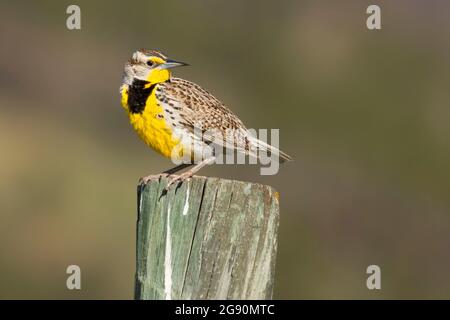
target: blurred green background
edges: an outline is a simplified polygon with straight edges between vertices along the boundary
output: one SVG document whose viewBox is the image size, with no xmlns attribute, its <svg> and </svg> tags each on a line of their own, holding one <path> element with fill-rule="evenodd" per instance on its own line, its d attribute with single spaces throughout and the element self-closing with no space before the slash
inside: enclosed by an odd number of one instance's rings
<svg viewBox="0 0 450 320">
<path fill-rule="evenodd" d="M 197 82 L 229 105 L 250 128 L 280 128 L 281 148 L 296 159 L 283 166 L 277 176 L 260 176 L 257 166 L 211 166 L 200 174 L 260 182 L 274 186 L 281 193 L 281 217 L 275 298 L 299 299 L 398 298 L 450 298 L 450 124 L 450 3 L 446 1 L 197 1 L 77 1 L 82 13 L 82 30 L 69 32 L 66 27 L 68 1 L 0 1 L 0 298 L 129 299 L 133 297 L 135 254 L 136 189 L 138 177 L 170 168 L 171 163 L 146 147 L 135 135 L 120 104 L 119 89 L 124 63 L 138 47 L 160 49 L 174 59 L 189 62 L 193 67 L 176 70 L 175 75 Z M 374 292 L 366 289 L 366 267 L 372 263 L 382 267 L 382 290 Z M 382 8 L 382 30 L 366 30 L 366 6 L 376 3 Z M 78 264 L 82 271 L 82 291 L 69 291 L 66 287 L 66 266 Z"/>
</svg>

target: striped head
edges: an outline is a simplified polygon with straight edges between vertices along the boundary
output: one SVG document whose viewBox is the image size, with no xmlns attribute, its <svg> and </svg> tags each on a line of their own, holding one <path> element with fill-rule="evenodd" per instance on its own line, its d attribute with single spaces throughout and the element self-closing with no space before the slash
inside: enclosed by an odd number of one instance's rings
<svg viewBox="0 0 450 320">
<path fill-rule="evenodd" d="M 123 85 L 131 85 L 135 79 L 141 80 L 152 84 L 164 82 L 170 79 L 171 73 L 171 68 L 182 66 L 187 66 L 188 64 L 169 59 L 163 54 L 155 50 L 140 49 L 134 53 L 125 65 L 123 80 Z"/>
</svg>

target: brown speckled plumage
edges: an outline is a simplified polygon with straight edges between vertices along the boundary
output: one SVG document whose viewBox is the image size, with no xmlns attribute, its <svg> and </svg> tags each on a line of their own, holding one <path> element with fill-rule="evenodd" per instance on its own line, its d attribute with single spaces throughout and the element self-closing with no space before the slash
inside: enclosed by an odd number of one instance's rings
<svg viewBox="0 0 450 320">
<path fill-rule="evenodd" d="M 167 56 L 166 56 L 162 53 L 158 51 L 155 50 L 151 50 L 142 48 L 138 50 L 141 53 L 145 54 L 147 56 L 155 56 L 165 60 L 167 59 Z"/>
<path fill-rule="evenodd" d="M 168 81 L 157 85 L 156 90 L 156 97 L 163 108 L 168 115 L 168 120 L 177 127 L 183 127 L 193 134 L 195 127 L 199 128 L 202 132 L 214 130 L 220 131 L 225 138 L 226 130 L 231 130 L 233 137 L 233 147 L 240 150 L 249 150 L 249 140 L 245 138 L 247 134 L 247 129 L 239 118 L 219 100 L 198 85 L 189 81 L 173 77 Z"/>
</svg>

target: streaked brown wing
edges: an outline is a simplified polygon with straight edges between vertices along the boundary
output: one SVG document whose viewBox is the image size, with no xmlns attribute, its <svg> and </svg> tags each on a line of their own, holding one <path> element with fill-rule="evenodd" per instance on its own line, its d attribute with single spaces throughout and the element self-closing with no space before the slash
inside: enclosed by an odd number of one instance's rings
<svg viewBox="0 0 450 320">
<path fill-rule="evenodd" d="M 195 134 L 207 131 L 213 132 L 217 130 L 225 137 L 227 131 L 232 132 L 232 136 L 227 136 L 224 146 L 238 150 L 244 151 L 249 149 L 248 132 L 241 120 L 221 102 L 208 92 L 199 86 L 191 82 L 177 78 L 172 78 L 170 82 L 160 83 L 156 88 L 156 97 L 164 110 L 165 116 L 173 127 L 185 129 Z M 208 136 L 202 138 L 209 140 Z"/>
</svg>

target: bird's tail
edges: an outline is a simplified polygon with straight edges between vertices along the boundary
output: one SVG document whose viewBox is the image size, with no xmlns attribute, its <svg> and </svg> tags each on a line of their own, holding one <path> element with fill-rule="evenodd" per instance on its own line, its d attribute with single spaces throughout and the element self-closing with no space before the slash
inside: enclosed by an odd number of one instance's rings
<svg viewBox="0 0 450 320">
<path fill-rule="evenodd" d="M 261 150 L 267 152 L 271 155 L 274 154 L 278 154 L 279 158 L 279 162 L 282 163 L 293 160 L 293 158 L 287 154 L 277 148 L 266 143 L 254 137 L 250 137 L 249 139 L 252 145 L 256 147 L 258 149 L 256 150 Z"/>
</svg>

